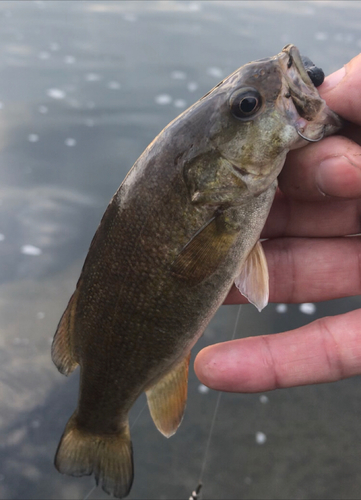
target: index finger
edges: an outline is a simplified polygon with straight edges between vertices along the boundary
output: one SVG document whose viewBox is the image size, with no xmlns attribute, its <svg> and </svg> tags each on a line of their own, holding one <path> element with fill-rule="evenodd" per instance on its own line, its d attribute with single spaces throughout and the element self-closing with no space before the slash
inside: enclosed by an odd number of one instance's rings
<svg viewBox="0 0 361 500">
<path fill-rule="evenodd" d="M 361 336 L 359 328 L 361 317 L 361 309 L 343 315 L 323 318 L 298 329 L 284 333 L 240 339 L 210 346 L 200 351 L 195 361 L 195 370 L 198 377 L 203 384 L 214 389 L 232 392 L 260 392 L 276 389 L 310 384 L 331 382 L 356 375 L 361 373 Z"/>
</svg>

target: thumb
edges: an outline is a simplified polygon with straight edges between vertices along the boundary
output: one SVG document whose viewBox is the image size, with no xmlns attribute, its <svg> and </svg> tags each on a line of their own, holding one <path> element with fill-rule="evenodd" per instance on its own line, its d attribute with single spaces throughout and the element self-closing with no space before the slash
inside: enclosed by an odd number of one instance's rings
<svg viewBox="0 0 361 500">
<path fill-rule="evenodd" d="M 361 54 L 359 54 L 342 68 L 327 77 L 322 85 L 318 87 L 319 92 L 321 96 L 327 103 L 330 108 L 347 120 L 356 124 L 361 125 L 361 114 L 360 110 L 361 106 Z"/>
</svg>

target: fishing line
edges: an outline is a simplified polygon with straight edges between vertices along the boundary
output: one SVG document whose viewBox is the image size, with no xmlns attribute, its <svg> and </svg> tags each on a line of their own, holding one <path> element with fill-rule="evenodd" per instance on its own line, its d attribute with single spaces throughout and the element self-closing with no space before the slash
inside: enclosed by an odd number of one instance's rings
<svg viewBox="0 0 361 500">
<path fill-rule="evenodd" d="M 139 412 L 137 416 L 130 427 L 130 430 L 132 430 L 138 420 L 143 412 L 147 405 L 147 403 L 145 403 L 141 410 Z M 97 485 L 94 485 L 92 489 L 87 493 L 85 497 L 83 497 L 83 500 L 88 500 L 90 496 L 94 491 L 97 487 Z"/>
<path fill-rule="evenodd" d="M 211 441 L 214 430 L 214 428 L 218 411 L 220 405 L 220 401 L 223 393 L 220 391 L 218 394 L 214 411 L 212 419 L 209 433 L 206 446 L 202 465 L 197 487 L 192 493 L 188 500 L 198 500 L 199 496 L 203 483 L 203 478 L 207 462 L 209 451 Z M 240 316 L 241 309 L 242 305 L 239 305 L 235 323 L 231 340 L 234 340 L 236 333 Z"/>
</svg>

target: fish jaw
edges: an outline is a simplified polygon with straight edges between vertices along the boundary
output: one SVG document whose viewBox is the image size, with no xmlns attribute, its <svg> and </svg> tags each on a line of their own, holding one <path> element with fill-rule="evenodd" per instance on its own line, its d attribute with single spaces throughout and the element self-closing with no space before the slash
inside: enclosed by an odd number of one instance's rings
<svg viewBox="0 0 361 500">
<path fill-rule="evenodd" d="M 329 135 L 333 134 L 343 127 L 344 121 L 334 112 L 328 107 L 326 103 L 320 96 L 317 89 L 308 74 L 299 51 L 295 45 L 288 44 L 277 57 L 284 77 L 280 96 L 282 103 L 275 104 L 284 108 L 289 119 L 293 124 L 299 138 L 289 149 L 296 149 L 305 145 L 309 142 L 316 142 Z"/>
</svg>

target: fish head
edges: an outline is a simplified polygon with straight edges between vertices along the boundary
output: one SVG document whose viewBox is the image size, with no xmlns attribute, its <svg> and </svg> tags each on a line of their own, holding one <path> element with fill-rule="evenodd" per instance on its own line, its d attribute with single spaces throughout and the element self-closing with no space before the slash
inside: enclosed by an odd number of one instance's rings
<svg viewBox="0 0 361 500">
<path fill-rule="evenodd" d="M 305 146 L 309 142 L 315 142 L 339 130 L 343 125 L 342 119 L 326 105 L 325 101 L 321 98 L 304 61 L 295 45 L 287 45 L 278 55 L 246 64 L 220 83 L 205 96 L 213 101 L 212 111 L 209 117 L 209 138 L 215 148 L 232 166 L 234 173 L 245 185 L 252 194 L 258 194 L 266 190 L 276 179 L 284 163 L 286 155 L 289 150 Z"/>
</svg>

